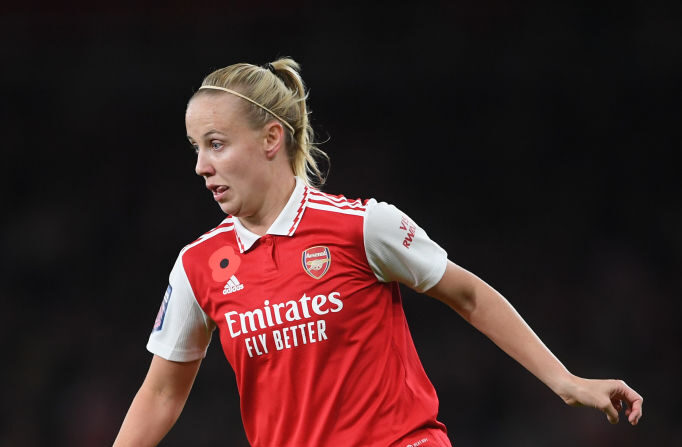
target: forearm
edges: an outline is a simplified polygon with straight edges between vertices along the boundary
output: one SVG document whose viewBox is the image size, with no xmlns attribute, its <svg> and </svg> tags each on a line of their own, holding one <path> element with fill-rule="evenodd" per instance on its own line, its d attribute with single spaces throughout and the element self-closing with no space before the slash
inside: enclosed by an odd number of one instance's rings
<svg viewBox="0 0 682 447">
<path fill-rule="evenodd" d="M 472 325 L 489 338 L 499 347 L 523 366 L 557 394 L 563 397 L 565 388 L 573 377 L 564 366 L 545 345 L 518 313 L 504 297 L 483 281 L 479 279 L 473 288 L 472 307 L 468 315 L 463 315 Z"/>
<path fill-rule="evenodd" d="M 544 383 L 565 401 L 569 405 L 594 407 L 604 412 L 611 423 L 616 423 L 619 418 L 618 412 L 623 408 L 623 401 L 627 406 L 625 412 L 631 424 L 636 425 L 642 415 L 642 396 L 629 387 L 621 380 L 599 380 L 585 379 L 572 375 L 548 349 L 505 298 L 479 278 L 449 261 L 446 271 L 441 280 L 426 293 L 447 304 Z"/>
<path fill-rule="evenodd" d="M 114 443 L 114 447 L 141 446 L 156 446 L 172 427 L 178 418 L 184 405 L 184 401 L 179 402 L 175 399 L 165 397 L 143 385 L 135 397 L 124 420 L 118 435 Z"/>
<path fill-rule="evenodd" d="M 460 315 L 555 392 L 564 399 L 565 389 L 574 378 L 538 337 L 506 299 L 485 282 L 471 273 L 451 263 L 443 279 L 429 294 L 441 300 L 457 311 Z"/>
</svg>

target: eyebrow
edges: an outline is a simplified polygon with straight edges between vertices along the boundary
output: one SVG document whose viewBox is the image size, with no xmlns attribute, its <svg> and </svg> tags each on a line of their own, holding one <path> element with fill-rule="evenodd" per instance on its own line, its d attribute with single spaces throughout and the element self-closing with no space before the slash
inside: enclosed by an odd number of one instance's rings
<svg viewBox="0 0 682 447">
<path fill-rule="evenodd" d="M 208 131 L 203 134 L 202 138 L 206 138 L 213 134 L 217 134 L 224 135 L 226 134 L 215 129 L 209 129 Z M 193 138 L 189 135 L 187 135 L 188 140 L 193 140 Z"/>
<path fill-rule="evenodd" d="M 218 134 L 225 135 L 224 133 L 219 131 L 215 129 L 211 129 L 204 133 L 203 138 L 205 138 L 213 134 Z"/>
</svg>

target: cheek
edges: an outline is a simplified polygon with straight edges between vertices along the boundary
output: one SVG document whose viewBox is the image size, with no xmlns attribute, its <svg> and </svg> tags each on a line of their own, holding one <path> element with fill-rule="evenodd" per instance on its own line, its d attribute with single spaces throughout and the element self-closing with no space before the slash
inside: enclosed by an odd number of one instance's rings
<svg viewBox="0 0 682 447">
<path fill-rule="evenodd" d="M 230 168 L 233 173 L 242 177 L 249 177 L 261 171 L 264 166 L 262 160 L 257 157 L 257 148 L 253 147 L 246 147 L 232 158 L 232 164 Z"/>
<path fill-rule="evenodd" d="M 257 178 L 261 176 L 264 165 L 263 160 L 258 158 L 258 148 L 250 145 L 239 146 L 235 145 L 222 152 L 216 154 L 215 165 L 217 169 L 222 173 L 229 176 L 232 180 L 239 179 L 242 181 L 249 182 L 257 181 Z"/>
<path fill-rule="evenodd" d="M 239 156 L 239 154 L 234 151 L 227 151 L 216 154 L 216 158 L 215 165 L 221 172 L 232 175 L 241 173 L 245 168 L 249 164 L 245 162 L 244 158 Z"/>
</svg>

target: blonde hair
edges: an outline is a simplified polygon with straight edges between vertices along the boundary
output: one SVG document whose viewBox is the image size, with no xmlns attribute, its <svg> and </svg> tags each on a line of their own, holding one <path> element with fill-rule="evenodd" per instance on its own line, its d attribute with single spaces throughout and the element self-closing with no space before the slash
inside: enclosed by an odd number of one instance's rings
<svg viewBox="0 0 682 447">
<path fill-rule="evenodd" d="M 284 131 L 287 154 L 294 174 L 299 177 L 309 186 L 323 186 L 327 174 L 322 172 L 316 159 L 320 157 L 329 162 L 329 156 L 314 144 L 314 133 L 309 121 L 306 101 L 308 96 L 301 76 L 299 64 L 290 58 L 280 58 L 273 62 L 261 67 L 245 63 L 239 63 L 216 70 L 205 77 L 200 88 L 193 96 L 223 90 L 234 91 L 240 96 L 245 97 L 246 117 L 253 129 L 261 127 L 274 119 L 282 121 Z"/>
</svg>

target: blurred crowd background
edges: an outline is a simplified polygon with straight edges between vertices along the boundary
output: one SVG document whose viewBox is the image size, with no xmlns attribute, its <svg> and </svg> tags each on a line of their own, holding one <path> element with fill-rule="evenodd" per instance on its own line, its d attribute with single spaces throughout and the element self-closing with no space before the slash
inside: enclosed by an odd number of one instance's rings
<svg viewBox="0 0 682 447">
<path fill-rule="evenodd" d="M 451 259 L 482 277 L 503 293 L 572 372 L 586 377 L 622 378 L 645 397 L 645 415 L 639 427 L 611 426 L 597 410 L 568 408 L 543 385 L 441 303 L 405 289 L 404 306 L 422 362 L 440 395 L 440 415 L 455 446 L 682 446 L 681 395 L 682 186 L 680 181 L 682 53 L 682 4 L 673 1 L 597 2 L 366 2 L 362 6 L 292 0 L 288 2 L 195 2 L 75 4 L 20 2 L 0 7 L 0 109 L 3 140 L 0 340 L 2 344 L 0 446 L 110 446 L 152 357 L 144 348 L 178 251 L 223 218 L 194 169 L 194 154 L 185 137 L 184 104 L 210 71 L 237 62 L 265 63 L 289 55 L 301 63 L 310 92 L 313 125 L 332 161 L 325 192 L 389 201 L 404 210 L 447 250 Z M 184 411 L 163 446 L 246 446 L 233 374 L 215 336 Z"/>
</svg>

